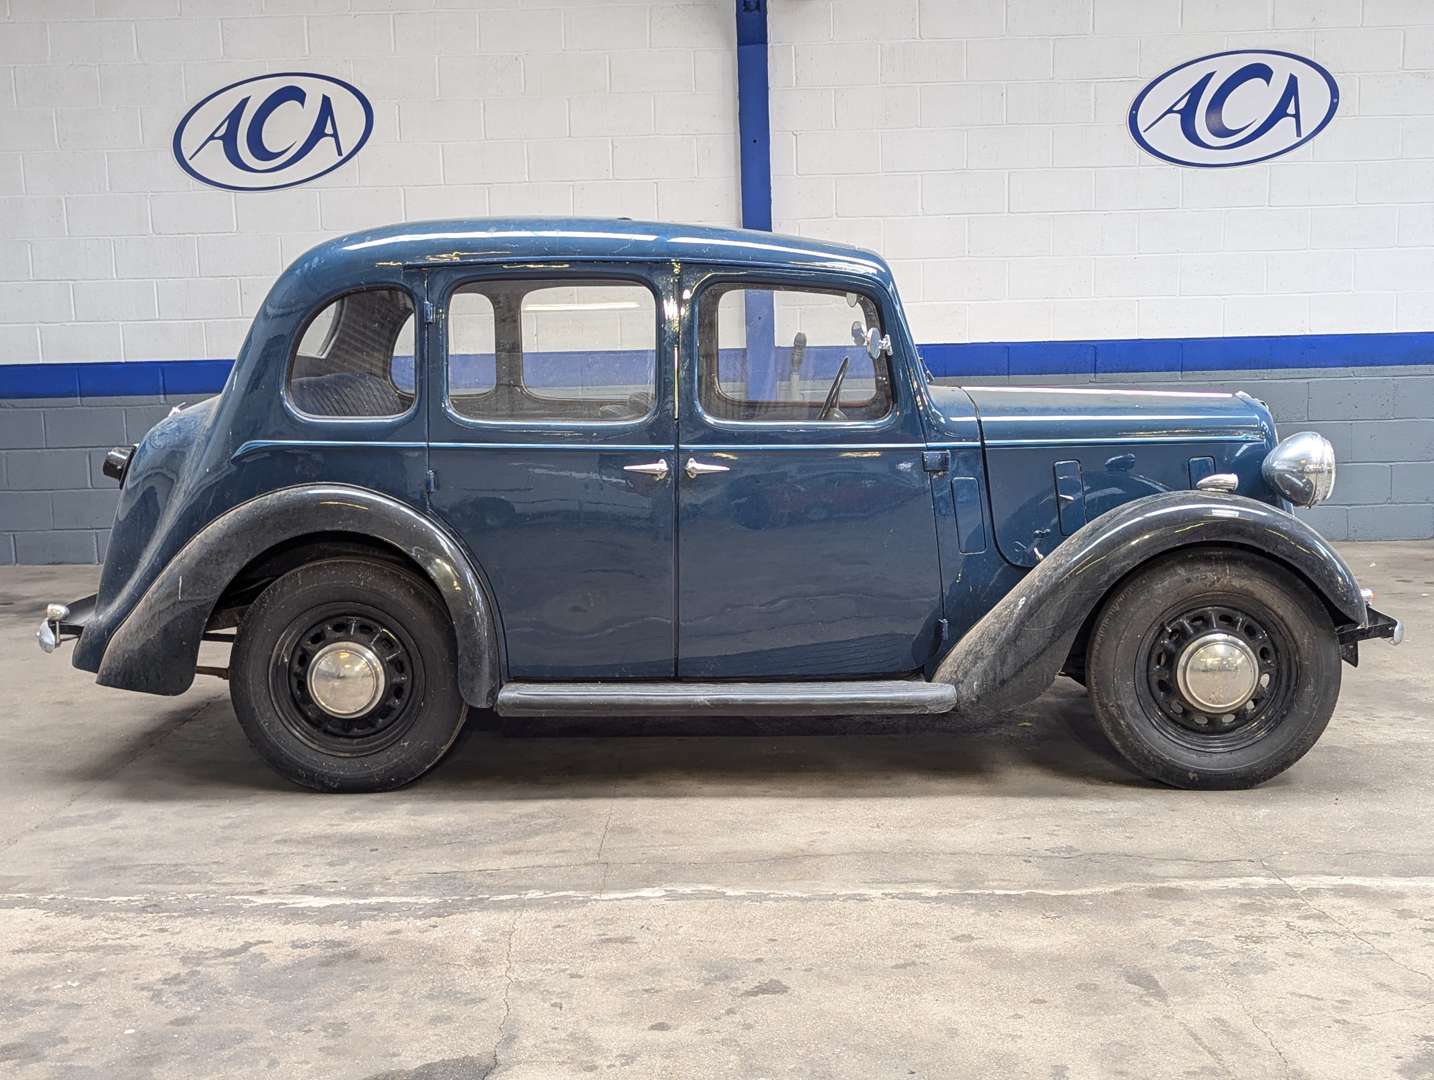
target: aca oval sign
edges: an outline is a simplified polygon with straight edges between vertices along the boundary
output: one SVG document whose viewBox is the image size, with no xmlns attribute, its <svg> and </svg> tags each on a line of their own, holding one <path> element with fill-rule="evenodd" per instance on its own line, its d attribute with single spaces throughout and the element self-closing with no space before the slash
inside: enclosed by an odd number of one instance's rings
<svg viewBox="0 0 1434 1080">
<path fill-rule="evenodd" d="M 270 190 L 298 185 L 329 173 L 353 157 L 367 141 L 373 126 L 373 109 L 367 98 L 353 85 L 331 76 L 309 73 L 288 72 L 252 77 L 216 90 L 190 109 L 178 124 L 171 143 L 175 159 L 183 170 L 204 184 L 235 191 Z"/>
<path fill-rule="evenodd" d="M 1133 101 L 1127 123 L 1135 142 L 1152 155 L 1176 164 L 1203 167 L 1227 167 L 1266 160 L 1288 152 L 1309 141 L 1329 124 L 1338 107 L 1339 91 L 1333 76 L 1317 63 L 1291 53 L 1272 50 L 1237 50 L 1201 57 L 1167 71 L 1147 85 Z"/>
</svg>

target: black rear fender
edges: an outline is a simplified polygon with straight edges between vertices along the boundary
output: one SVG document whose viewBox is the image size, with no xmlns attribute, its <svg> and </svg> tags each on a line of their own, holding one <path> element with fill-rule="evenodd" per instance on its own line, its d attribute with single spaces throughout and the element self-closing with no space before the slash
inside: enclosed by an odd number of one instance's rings
<svg viewBox="0 0 1434 1080">
<path fill-rule="evenodd" d="M 471 705 L 488 708 L 496 697 L 502 664 L 500 639 L 492 606 L 474 566 L 456 542 L 434 523 L 410 507 L 378 492 L 346 485 L 316 484 L 283 488 L 245 502 L 210 522 L 182 547 L 111 636 L 98 667 L 98 684 L 163 695 L 181 694 L 192 684 L 199 646 L 209 620 L 245 569 L 270 565 L 269 552 L 284 550 L 288 541 L 316 557 L 355 552 L 352 539 L 337 543 L 332 551 L 305 543 L 306 537 L 362 537 L 386 546 L 426 576 L 449 611 L 458 645 L 460 690 Z"/>
</svg>

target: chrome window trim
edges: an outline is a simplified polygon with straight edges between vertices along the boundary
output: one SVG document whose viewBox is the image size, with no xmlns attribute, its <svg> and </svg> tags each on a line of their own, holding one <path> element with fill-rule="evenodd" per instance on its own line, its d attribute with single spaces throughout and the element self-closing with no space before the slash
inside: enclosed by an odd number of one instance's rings
<svg viewBox="0 0 1434 1080">
<path fill-rule="evenodd" d="M 693 404 L 695 415 L 708 427 L 715 430 L 779 429 L 796 432 L 813 431 L 879 431 L 899 424 L 900 416 L 896 388 L 895 367 L 891 353 L 886 353 L 887 383 L 891 391 L 888 411 L 876 420 L 844 421 L 730 420 L 713 417 L 702 403 L 702 365 L 699 310 L 708 289 L 725 283 L 752 290 L 811 292 L 834 295 L 838 292 L 857 292 L 875 307 L 883 334 L 887 334 L 880 298 L 870 287 L 835 288 L 797 284 L 777 278 L 748 279 L 743 277 L 735 278 L 716 273 L 700 281 L 686 305 L 691 323 L 692 364 Z M 681 386 L 675 388 L 675 399 L 681 395 Z"/>
<path fill-rule="evenodd" d="M 540 273 L 495 273 L 468 276 L 450 284 L 443 295 L 435 319 L 435 325 L 441 324 L 442 355 L 441 359 L 442 381 L 441 406 L 444 414 L 460 426 L 475 429 L 558 431 L 584 431 L 596 428 L 605 431 L 617 431 L 650 423 L 660 410 L 661 339 L 663 327 L 663 297 L 650 279 L 630 273 L 598 273 L 598 277 L 642 286 L 653 296 L 655 321 L 652 393 L 653 401 L 647 413 L 635 418 L 608 420 L 595 419 L 586 421 L 499 419 L 476 418 L 463 415 L 453 408 L 451 386 L 449 314 L 453 297 L 471 282 L 520 280 L 537 282 L 558 281 L 563 277 L 591 279 L 592 274 L 574 273 L 572 267 L 554 264 L 551 268 L 544 264 L 521 267 L 526 271 L 544 271 Z M 499 266 L 498 271 L 512 271 L 511 267 Z"/>
<path fill-rule="evenodd" d="M 405 450 L 423 449 L 430 444 L 422 441 L 351 440 L 316 438 L 297 438 L 293 439 L 256 439 L 245 441 L 236 448 L 230 456 L 232 462 L 265 450 L 295 447 L 331 448 L 387 448 Z"/>
<path fill-rule="evenodd" d="M 678 446 L 679 451 L 698 453 L 728 453 L 740 451 L 794 451 L 817 450 L 868 451 L 922 451 L 929 448 L 927 444 L 917 441 L 900 443 L 881 442 L 863 443 L 852 442 L 759 444 L 753 443 L 683 443 Z"/>
</svg>

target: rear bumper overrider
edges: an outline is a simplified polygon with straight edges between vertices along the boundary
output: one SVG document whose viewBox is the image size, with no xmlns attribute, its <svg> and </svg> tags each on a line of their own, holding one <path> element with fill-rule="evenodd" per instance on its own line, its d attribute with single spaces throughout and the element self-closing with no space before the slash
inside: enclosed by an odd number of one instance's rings
<svg viewBox="0 0 1434 1080">
<path fill-rule="evenodd" d="M 77 639 L 83 634 L 86 625 L 94 613 L 97 598 L 95 593 L 66 604 L 54 603 L 47 605 L 45 617 L 36 635 L 39 646 L 45 653 L 52 653 L 63 641 Z"/>
</svg>

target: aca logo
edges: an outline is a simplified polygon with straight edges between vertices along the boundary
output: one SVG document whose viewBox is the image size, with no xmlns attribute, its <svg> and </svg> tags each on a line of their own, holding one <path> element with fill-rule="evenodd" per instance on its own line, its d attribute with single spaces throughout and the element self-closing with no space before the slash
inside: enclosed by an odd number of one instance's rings
<svg viewBox="0 0 1434 1080">
<path fill-rule="evenodd" d="M 1247 50 L 1218 53 L 1187 62 L 1155 78 L 1134 99 L 1127 123 L 1134 139 L 1145 151 L 1172 163 L 1201 167 L 1226 167 L 1266 160 L 1290 151 L 1314 138 L 1332 120 L 1338 105 L 1339 89 L 1332 75 L 1317 63 L 1290 53 L 1270 50 Z"/>
<path fill-rule="evenodd" d="M 290 72 L 259 76 L 237 82 L 211 93 L 187 112 L 175 129 L 172 144 L 175 159 L 187 173 L 206 184 L 230 190 L 249 191 L 269 190 L 302 184 L 332 171 L 357 154 L 371 135 L 374 110 L 365 96 L 351 84 L 327 75 Z"/>
</svg>

